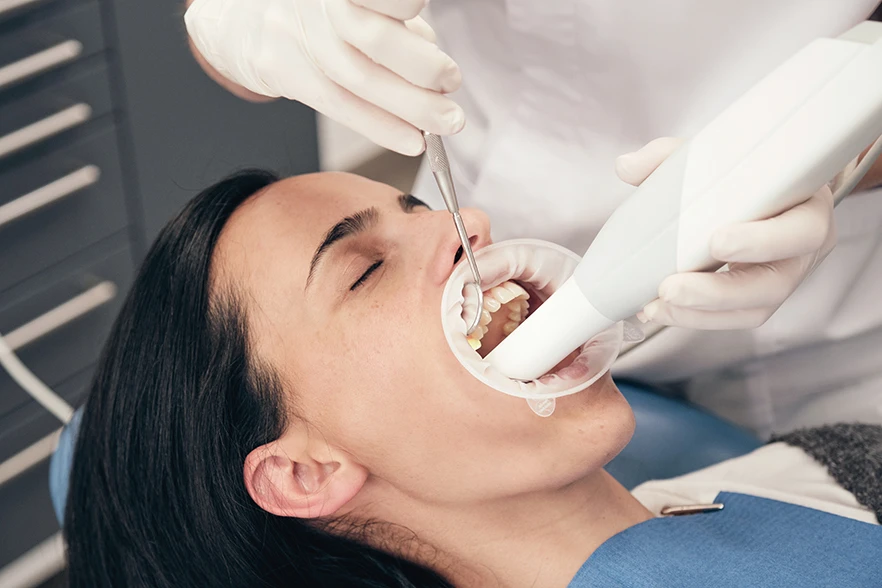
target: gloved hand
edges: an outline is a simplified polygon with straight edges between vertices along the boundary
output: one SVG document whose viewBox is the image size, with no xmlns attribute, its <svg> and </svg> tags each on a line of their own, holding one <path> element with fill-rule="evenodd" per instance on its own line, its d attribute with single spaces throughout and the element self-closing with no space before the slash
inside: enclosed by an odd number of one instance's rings
<svg viewBox="0 0 882 588">
<path fill-rule="evenodd" d="M 688 328 L 710 330 L 755 328 L 765 323 L 777 309 L 830 252 L 836 243 L 832 192 L 826 185 L 805 202 L 771 219 L 728 226 L 715 231 L 710 245 L 711 255 L 718 260 L 729 264 L 729 271 L 713 273 L 682 273 L 667 277 L 659 286 L 659 298 L 648 304 L 638 316 L 641 321 Z M 616 163 L 616 173 L 623 181 L 636 186 L 643 182 L 683 141 L 679 139 L 661 138 L 651 142 L 636 152 L 620 156 Z"/>
<path fill-rule="evenodd" d="M 259 95 L 295 99 L 355 130 L 381 146 L 408 155 L 417 155 L 425 149 L 421 130 L 443 135 L 456 133 L 464 126 L 464 111 L 444 94 L 457 90 L 462 80 L 458 65 L 435 45 L 435 33 L 418 15 L 428 0 L 194 0 L 185 13 L 185 22 L 192 41 L 205 60 L 224 77 Z"/>
</svg>

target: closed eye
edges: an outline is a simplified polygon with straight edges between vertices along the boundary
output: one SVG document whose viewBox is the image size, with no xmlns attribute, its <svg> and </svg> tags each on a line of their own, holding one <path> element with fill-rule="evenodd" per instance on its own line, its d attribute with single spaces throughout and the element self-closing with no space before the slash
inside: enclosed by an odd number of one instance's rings
<svg viewBox="0 0 882 588">
<path fill-rule="evenodd" d="M 427 204 L 420 199 L 410 194 L 403 194 L 398 197 L 399 205 L 404 212 L 408 213 L 412 212 L 415 208 L 422 207 L 432 210 Z M 379 269 L 383 264 L 384 260 L 378 260 L 369 267 L 350 287 L 350 291 L 355 291 L 367 281 L 375 271 Z"/>
<path fill-rule="evenodd" d="M 376 270 L 380 268 L 383 264 L 383 260 L 379 260 L 374 263 L 354 282 L 350 288 L 350 291 L 354 291 L 364 284 Z"/>
</svg>

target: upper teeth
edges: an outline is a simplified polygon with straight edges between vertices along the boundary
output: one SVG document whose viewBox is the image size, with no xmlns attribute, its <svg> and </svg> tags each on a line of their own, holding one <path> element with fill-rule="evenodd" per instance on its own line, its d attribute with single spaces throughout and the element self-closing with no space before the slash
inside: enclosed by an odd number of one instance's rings
<svg viewBox="0 0 882 588">
<path fill-rule="evenodd" d="M 484 292 L 483 307 L 478 328 L 466 338 L 471 346 L 475 351 L 481 347 L 481 340 L 488 331 L 488 326 L 494 317 L 504 316 L 508 321 L 502 326 L 503 334 L 508 335 L 525 319 L 529 306 L 529 294 L 519 285 L 511 281 L 507 281 Z"/>
</svg>

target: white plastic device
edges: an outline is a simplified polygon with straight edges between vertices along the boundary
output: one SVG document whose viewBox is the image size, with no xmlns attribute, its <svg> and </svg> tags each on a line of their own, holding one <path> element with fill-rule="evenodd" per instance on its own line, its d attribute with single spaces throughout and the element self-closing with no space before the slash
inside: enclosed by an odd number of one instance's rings
<svg viewBox="0 0 882 588">
<path fill-rule="evenodd" d="M 710 256 L 709 245 L 713 233 L 722 226 L 772 217 L 806 200 L 863 152 L 882 132 L 882 23 L 865 22 L 836 39 L 817 39 L 772 72 L 667 159 L 607 220 L 569 280 L 485 358 L 496 370 L 515 380 L 530 380 L 540 377 L 574 350 L 614 323 L 630 317 L 656 298 L 660 283 L 672 273 L 717 270 L 723 265 Z"/>
</svg>

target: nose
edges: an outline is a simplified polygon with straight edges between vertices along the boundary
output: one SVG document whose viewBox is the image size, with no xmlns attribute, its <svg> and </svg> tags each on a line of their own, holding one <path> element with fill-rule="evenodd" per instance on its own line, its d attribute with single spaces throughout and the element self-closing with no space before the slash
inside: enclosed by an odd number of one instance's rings
<svg viewBox="0 0 882 588">
<path fill-rule="evenodd" d="M 483 211 L 473 208 L 462 208 L 460 211 L 473 250 L 477 250 L 487 246 L 491 243 L 491 233 L 489 217 Z"/>
<path fill-rule="evenodd" d="M 434 233 L 438 235 L 436 245 L 429 251 L 432 256 L 428 266 L 432 283 L 443 284 L 449 277 L 456 265 L 461 262 L 465 263 L 462 245 L 451 216 L 448 211 L 438 211 L 434 220 L 438 225 Z M 473 252 L 491 244 L 489 219 L 486 214 L 479 210 L 471 208 L 462 208 L 460 212 Z"/>
</svg>

